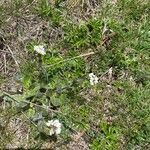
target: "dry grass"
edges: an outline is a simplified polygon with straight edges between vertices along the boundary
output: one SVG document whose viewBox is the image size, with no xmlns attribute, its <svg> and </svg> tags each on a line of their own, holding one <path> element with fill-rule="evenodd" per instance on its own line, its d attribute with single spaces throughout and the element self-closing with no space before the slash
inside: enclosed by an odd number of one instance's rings
<svg viewBox="0 0 150 150">
<path fill-rule="evenodd" d="M 149 69 L 147 61 L 148 53 L 142 52 L 139 54 L 133 52 L 141 46 L 136 47 L 138 38 L 131 33 L 135 30 L 134 26 L 138 26 L 138 34 L 146 32 L 147 27 L 145 27 L 144 16 L 146 19 L 146 10 L 141 20 L 135 21 L 135 15 L 139 16 L 136 6 L 130 9 L 129 6 L 121 10 L 118 8 L 123 2 L 116 0 L 107 1 L 105 0 L 67 0 L 61 3 L 63 9 L 52 13 L 56 16 L 50 22 L 45 11 L 40 11 L 42 1 L 32 0 L 15 1 L 7 0 L 1 0 L 0 5 L 0 10 L 2 14 L 0 18 L 0 108 L 1 114 L 0 118 L 1 142 L 0 148 L 9 148 L 7 149 L 22 147 L 26 149 L 34 148 L 39 149 L 44 149 L 89 150 L 91 145 L 94 147 L 93 150 L 99 150 L 100 139 L 108 139 L 104 145 L 109 141 L 113 147 L 115 144 L 110 139 L 116 136 L 119 140 L 118 149 L 130 149 L 134 143 L 129 144 L 131 139 L 139 141 L 143 138 L 144 144 L 139 142 L 139 147 L 148 149 L 149 143 L 145 137 L 144 129 L 148 132 L 146 127 L 148 120 L 145 114 L 144 121 L 135 117 L 138 112 L 141 116 L 137 103 L 141 104 L 143 113 L 147 112 L 148 103 L 145 99 L 147 98 L 147 91 L 148 83 L 144 88 L 144 79 L 147 84 L 146 74 L 137 76 L 138 72 Z M 21 80 L 20 76 L 26 74 L 32 75 L 32 68 L 28 71 L 26 64 L 30 66 L 34 62 L 39 61 L 36 56 L 29 47 L 33 44 L 44 44 L 50 54 L 54 49 L 59 55 L 55 61 L 43 67 L 36 66 L 36 72 L 33 76 L 37 77 L 41 75 L 40 68 L 44 72 L 43 68 L 48 72 L 50 68 L 56 77 L 57 72 L 57 66 L 69 63 L 73 60 L 79 59 L 79 63 L 82 67 L 83 63 L 80 64 L 80 59 L 86 63 L 85 70 L 86 74 L 92 71 L 98 74 L 100 85 L 93 87 L 88 86 L 82 87 L 82 78 L 79 76 L 75 77 L 74 81 L 69 83 L 72 87 L 67 87 L 68 82 L 62 90 L 70 92 L 70 99 L 64 98 L 67 102 L 60 107 L 56 105 L 56 111 L 53 107 L 46 109 L 45 104 L 40 105 L 35 102 L 26 102 L 33 108 L 38 107 L 47 111 L 49 116 L 59 117 L 62 120 L 66 133 L 63 133 L 63 137 L 45 137 L 39 134 L 36 124 L 28 117 L 33 110 L 30 107 L 30 111 L 16 111 L 16 107 L 20 100 L 25 103 L 26 101 L 21 99 L 26 94 L 30 97 L 30 92 L 32 92 L 32 88 L 27 89 Z M 69 42 L 63 43 L 65 36 L 64 26 L 68 27 L 68 35 L 72 29 L 82 35 L 82 31 L 74 30 L 85 26 L 94 18 L 99 18 L 102 23 L 101 28 L 101 37 L 97 45 L 76 47 L 74 43 Z M 136 68 L 136 58 L 143 62 L 142 67 Z M 48 2 L 50 6 L 55 9 L 54 0 Z M 112 133 L 104 133 L 103 128 L 108 128 L 110 132 L 114 129 Z M 137 8 L 146 6 L 146 0 Z M 144 36 L 141 39 L 143 45 L 146 47 Z M 58 78 L 53 80 L 58 82 L 62 78 L 58 74 Z M 75 55 L 68 56 L 69 51 L 72 53 L 72 48 Z M 127 22 L 123 27 L 121 24 L 124 20 Z M 108 124 L 103 127 L 103 120 Z M 145 97 L 139 93 L 143 90 Z M 81 89 L 75 89 L 81 84 Z M 142 97 L 139 103 L 137 97 Z M 130 14 L 133 18 L 129 22 Z M 64 76 L 69 78 L 68 83 L 70 79 L 65 73 L 65 69 Z M 133 36 L 134 42 L 129 38 Z M 70 23 L 74 28 L 69 28 Z M 57 90 L 57 87 L 54 87 L 53 91 Z M 16 96 L 16 102 L 12 97 Z M 122 70 L 126 64 L 127 68 Z M 135 56 L 135 61 L 131 58 Z M 41 87 L 42 78 L 40 84 L 37 82 Z M 137 11 L 134 16 L 134 10 Z M 59 11 L 62 13 L 59 17 Z M 121 38 L 123 41 L 118 42 Z M 84 80 L 88 80 L 86 76 Z M 140 102 L 145 100 L 147 102 Z M 135 135 L 133 138 L 131 134 Z M 60 57 L 65 59 L 59 59 Z M 74 70 L 70 70 L 72 73 Z"/>
</svg>

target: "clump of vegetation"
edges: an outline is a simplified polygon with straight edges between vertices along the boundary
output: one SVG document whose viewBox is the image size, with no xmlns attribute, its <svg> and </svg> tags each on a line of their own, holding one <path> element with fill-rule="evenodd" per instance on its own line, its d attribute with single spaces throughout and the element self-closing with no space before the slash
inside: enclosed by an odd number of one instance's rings
<svg viewBox="0 0 150 150">
<path fill-rule="evenodd" d="M 149 149 L 150 125 L 149 110 L 150 76 L 149 49 L 150 45 L 149 16 L 149 4 L 148 0 L 135 0 L 94 1 L 84 0 L 78 1 L 64 0 L 41 0 L 37 2 L 33 0 L 16 0 L 13 2 L 0 2 L 0 27 L 0 58 L 1 72 L 0 79 L 1 89 L 0 98 L 1 108 L 0 126 L 1 130 L 0 147 L 3 149 L 8 148 L 43 149 L 41 148 L 56 149 L 88 149 L 94 150 L 145 149 Z M 22 140 L 18 143 L 18 139 Z"/>
</svg>

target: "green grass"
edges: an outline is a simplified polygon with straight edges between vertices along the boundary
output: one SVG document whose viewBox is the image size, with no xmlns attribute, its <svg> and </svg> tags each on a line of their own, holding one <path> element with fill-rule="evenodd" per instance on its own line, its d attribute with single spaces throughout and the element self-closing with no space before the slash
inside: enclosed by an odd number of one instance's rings
<svg viewBox="0 0 150 150">
<path fill-rule="evenodd" d="M 29 135 L 31 142 L 28 143 L 29 148 L 40 147 L 44 141 L 52 138 L 47 135 L 47 129 L 42 128 L 37 121 L 40 116 L 42 122 L 56 118 L 63 124 L 62 131 L 57 140 L 54 140 L 53 147 L 57 147 L 57 143 L 65 143 L 67 141 L 72 141 L 72 134 L 80 132 L 84 132 L 83 138 L 91 150 L 118 150 L 123 149 L 127 150 L 144 149 L 148 149 L 150 145 L 150 92 L 150 41 L 150 30 L 149 13 L 150 5 L 148 0 L 141 1 L 127 0 L 119 0 L 114 4 L 109 1 L 103 0 L 96 9 L 101 10 L 93 16 L 83 18 L 79 16 L 77 21 L 74 13 L 70 14 L 70 10 L 64 1 L 58 0 L 54 3 L 50 3 L 46 0 L 42 0 L 31 5 L 32 1 L 27 0 L 25 1 L 16 1 L 7 6 L 4 3 L 0 8 L 1 15 L 0 20 L 0 24 L 5 31 L 5 19 L 11 14 L 5 14 L 5 8 L 13 10 L 12 16 L 19 17 L 21 16 L 19 9 L 29 5 L 29 13 L 38 17 L 39 22 L 47 22 L 48 25 L 45 30 L 42 30 L 42 38 L 38 38 L 25 42 L 20 48 L 25 50 L 28 56 L 20 65 L 20 77 L 19 81 L 23 87 L 23 94 L 9 95 L 5 93 L 2 97 L 8 101 L 14 109 L 9 115 L 15 114 L 16 117 L 24 117 L 25 122 L 29 125 L 30 131 Z M 46 49 L 46 55 L 42 56 L 34 52 L 34 45 L 44 44 Z M 89 80 L 89 73 L 94 72 L 99 78 L 99 84 L 91 86 Z M 10 142 L 6 138 L 2 138 L 2 149 Z M 55 31 L 54 40 L 49 39 L 49 31 Z M 35 107 L 34 104 L 42 106 L 50 106 L 51 111 L 41 107 Z M 96 53 L 83 58 L 82 55 L 92 52 Z M 112 75 L 108 74 L 111 66 L 113 70 Z M 84 9 L 77 5 L 80 11 L 85 11 Z M 2 109 L 2 117 L 6 112 Z M 72 12 L 75 11 L 76 8 L 72 8 Z"/>
</svg>

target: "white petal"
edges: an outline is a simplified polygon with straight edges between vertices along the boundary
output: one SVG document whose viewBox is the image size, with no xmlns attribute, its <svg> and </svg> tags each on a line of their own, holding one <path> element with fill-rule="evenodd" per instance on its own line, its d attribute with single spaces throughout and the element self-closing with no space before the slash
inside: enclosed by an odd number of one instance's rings
<svg viewBox="0 0 150 150">
<path fill-rule="evenodd" d="M 50 120 L 45 124 L 50 127 L 51 127 L 50 131 L 49 132 L 50 135 L 56 134 L 60 134 L 61 132 L 61 124 L 58 119 L 54 120 Z"/>
<path fill-rule="evenodd" d="M 59 122 L 59 120 L 57 118 L 55 121 L 54 119 L 54 124 L 58 124 Z"/>
<path fill-rule="evenodd" d="M 55 133 L 53 128 L 51 128 L 49 132 L 49 135 L 53 135 Z"/>
<path fill-rule="evenodd" d="M 57 128 L 55 132 L 57 135 L 61 133 L 61 127 Z"/>
<path fill-rule="evenodd" d="M 45 124 L 48 126 L 52 126 L 53 124 L 53 120 L 47 120 L 49 121 Z"/>
<path fill-rule="evenodd" d="M 90 84 L 93 85 L 94 85 L 94 84 L 93 80 L 90 80 Z"/>
<path fill-rule="evenodd" d="M 54 126 L 59 127 L 61 127 L 61 122 L 60 124 L 59 120 L 54 120 Z"/>
<path fill-rule="evenodd" d="M 98 80 L 96 80 L 95 79 L 94 84 L 97 84 L 98 82 Z"/>
<path fill-rule="evenodd" d="M 90 72 L 89 77 L 92 78 L 94 74 L 92 72 L 91 74 Z"/>
<path fill-rule="evenodd" d="M 34 46 L 34 50 L 38 53 L 44 55 L 46 54 L 45 50 L 43 45 L 37 45 L 39 46 Z"/>
<path fill-rule="evenodd" d="M 98 77 L 95 77 L 95 82 L 98 82 Z"/>
<path fill-rule="evenodd" d="M 93 85 L 97 84 L 98 82 L 98 78 L 95 74 L 94 76 L 94 73 L 90 73 L 89 75 L 90 79 L 90 84 Z"/>
<path fill-rule="evenodd" d="M 98 82 L 98 77 L 94 75 L 94 77 L 90 78 L 90 84 L 93 85 L 97 84 Z"/>
</svg>

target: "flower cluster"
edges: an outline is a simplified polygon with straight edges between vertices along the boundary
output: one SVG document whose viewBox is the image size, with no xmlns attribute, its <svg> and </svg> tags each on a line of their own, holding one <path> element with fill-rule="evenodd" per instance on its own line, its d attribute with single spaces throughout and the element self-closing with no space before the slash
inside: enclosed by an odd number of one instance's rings
<svg viewBox="0 0 150 150">
<path fill-rule="evenodd" d="M 34 46 L 34 51 L 35 51 L 40 54 L 43 55 L 47 54 L 46 53 L 45 49 L 43 45 L 36 45 L 38 46 Z"/>
<path fill-rule="evenodd" d="M 57 135 L 61 133 L 61 122 L 60 124 L 59 120 L 55 119 L 57 120 L 49 120 L 46 124 L 50 129 L 49 135 L 57 134 L 55 135 Z"/>
<path fill-rule="evenodd" d="M 90 73 L 89 76 L 90 80 L 90 84 L 93 85 L 97 84 L 98 82 L 98 78 L 95 74 L 94 76 L 94 73 Z"/>
</svg>

